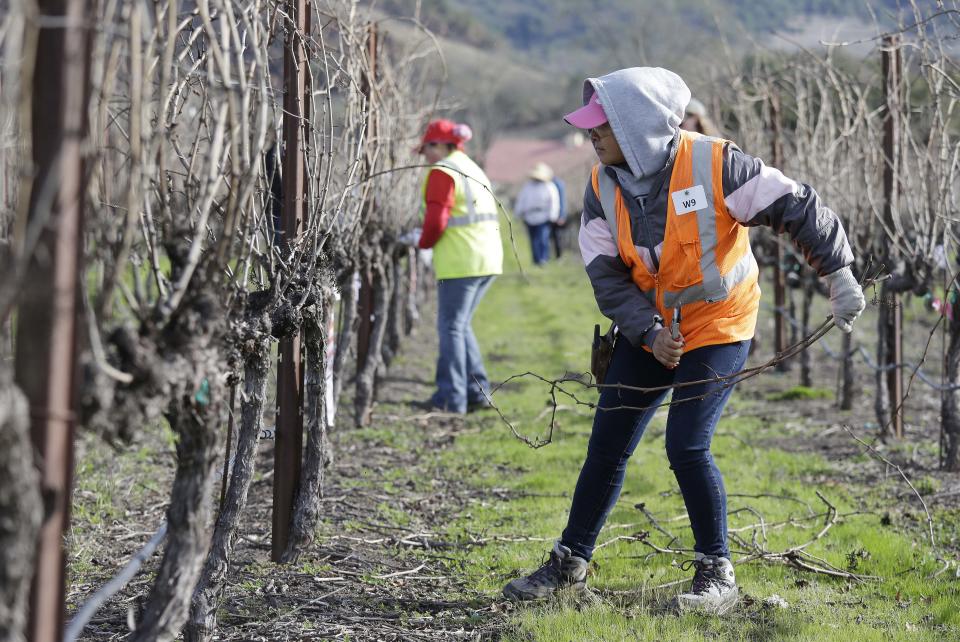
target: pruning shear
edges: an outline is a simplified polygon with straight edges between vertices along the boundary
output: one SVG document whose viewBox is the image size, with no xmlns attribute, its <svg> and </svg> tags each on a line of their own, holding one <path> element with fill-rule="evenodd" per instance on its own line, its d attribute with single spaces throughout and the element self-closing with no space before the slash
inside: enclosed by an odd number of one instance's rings
<svg viewBox="0 0 960 642">
<path fill-rule="evenodd" d="M 671 336 L 674 341 L 679 341 L 681 336 L 680 325 L 682 319 L 681 312 L 681 306 L 675 306 L 670 328 L 671 332 Z"/>
</svg>

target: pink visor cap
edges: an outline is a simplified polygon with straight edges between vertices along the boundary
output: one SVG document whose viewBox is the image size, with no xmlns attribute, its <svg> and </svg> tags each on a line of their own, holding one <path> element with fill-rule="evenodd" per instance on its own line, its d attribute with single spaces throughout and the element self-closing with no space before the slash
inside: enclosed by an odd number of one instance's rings
<svg viewBox="0 0 960 642">
<path fill-rule="evenodd" d="M 563 119 L 571 125 L 580 129 L 592 129 L 609 121 L 603 108 L 599 102 L 597 93 L 595 91 L 586 105 L 566 115 Z"/>
</svg>

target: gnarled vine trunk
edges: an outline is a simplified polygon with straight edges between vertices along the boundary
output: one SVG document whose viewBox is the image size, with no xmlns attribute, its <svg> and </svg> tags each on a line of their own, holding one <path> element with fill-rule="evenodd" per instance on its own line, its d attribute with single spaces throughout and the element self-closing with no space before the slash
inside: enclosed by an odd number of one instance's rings
<svg viewBox="0 0 960 642">
<path fill-rule="evenodd" d="M 166 358 L 164 366 L 170 377 L 170 396 L 165 415 L 177 438 L 176 450 L 177 466 L 167 512 L 168 534 L 165 552 L 142 617 L 131 637 L 134 642 L 168 641 L 176 639 L 187 620 L 191 600 L 210 542 L 211 500 L 227 393 L 221 373 L 222 361 L 223 311 L 216 293 L 218 285 L 213 278 L 204 285 L 190 285 L 191 290 L 166 327 L 161 330 L 158 353 Z"/>
<path fill-rule="evenodd" d="M 876 387 L 874 408 L 881 435 L 885 437 L 890 435 L 892 423 L 891 418 L 892 411 L 901 400 L 892 399 L 893 395 L 890 389 L 890 372 L 899 365 L 890 362 L 891 345 L 895 339 L 895 320 L 898 291 L 890 286 L 890 279 L 884 281 L 880 289 L 880 302 L 878 307 L 877 326 L 877 363 L 878 367 L 875 377 Z"/>
<path fill-rule="evenodd" d="M 376 376 L 381 363 L 381 350 L 386 331 L 391 290 L 387 264 L 374 260 L 373 269 L 373 314 L 374 318 L 366 360 L 357 376 L 354 404 L 355 410 L 355 422 L 357 426 L 369 425 L 374 399 Z"/>
<path fill-rule="evenodd" d="M 816 293 L 816 276 L 812 274 L 804 276 L 804 281 L 802 305 L 802 336 L 809 336 L 811 329 L 811 317 L 813 300 Z M 809 387 L 813 386 L 812 367 L 812 361 L 811 350 L 807 349 L 800 353 L 800 362 L 801 370 L 800 377 L 801 385 Z"/>
<path fill-rule="evenodd" d="M 341 285 L 342 291 L 340 328 L 337 337 L 335 354 L 333 364 L 333 402 L 334 406 L 338 405 L 345 377 L 347 360 L 351 352 L 353 338 L 356 332 L 358 320 L 358 305 L 360 284 L 357 270 L 349 272 Z"/>
<path fill-rule="evenodd" d="M 23 642 L 26 622 L 27 605 L 34 568 L 37 538 L 42 516 L 42 500 L 40 494 L 39 478 L 33 463 L 34 459 L 29 430 L 29 410 L 26 398 L 13 384 L 9 375 L 0 363 L 0 642 Z"/>
<path fill-rule="evenodd" d="M 188 392 L 170 404 L 167 416 L 177 436 L 177 468 L 167 513 L 168 537 L 164 557 L 142 619 L 132 637 L 137 642 L 175 640 L 186 620 L 192 594 L 202 566 L 209 542 L 207 532 L 210 519 L 210 500 L 220 432 L 220 390 L 213 391 L 213 384 L 209 382 L 211 398 L 206 405 L 196 398 L 203 396 L 204 386 Z"/>
<path fill-rule="evenodd" d="M 300 484 L 295 501 L 293 518 L 287 548 L 282 557 L 283 562 L 295 562 L 313 540 L 320 515 L 324 470 L 330 460 L 330 448 L 327 432 L 326 386 L 327 382 L 326 336 L 332 315 L 332 294 L 327 287 L 323 287 L 317 313 L 305 317 L 304 330 L 306 361 L 304 376 L 305 399 L 304 418 L 307 434 L 306 449 Z"/>
<path fill-rule="evenodd" d="M 943 467 L 947 470 L 955 472 L 960 471 L 960 389 L 956 388 L 960 385 L 960 315 L 955 304 L 953 315 L 953 319 L 949 321 L 948 330 L 949 335 L 947 352 L 945 358 L 945 370 L 944 385 L 955 388 L 943 390 L 941 402 L 941 417 L 943 429 L 944 449 L 944 456 Z"/>
<path fill-rule="evenodd" d="M 389 308 L 386 335 L 383 346 L 382 353 L 383 365 L 389 367 L 400 348 L 404 333 L 403 329 L 405 310 L 405 297 L 408 290 L 400 254 L 395 252 L 392 262 L 391 272 L 392 292 Z"/>
<path fill-rule="evenodd" d="M 405 277 L 407 285 L 406 289 L 407 291 L 406 304 L 404 310 L 404 334 L 409 335 L 412 331 L 414 326 L 419 319 L 419 304 L 420 290 L 422 287 L 419 282 L 419 258 L 416 248 L 410 247 L 407 252 L 406 272 Z"/>
<path fill-rule="evenodd" d="M 259 434 L 262 426 L 268 375 L 270 368 L 270 349 L 269 320 L 262 320 L 267 327 L 245 344 L 250 349 L 244 356 L 244 381 L 240 407 L 240 425 L 238 430 L 236 451 L 223 508 L 217 519 L 210 548 L 199 581 L 193 594 L 185 637 L 188 642 L 199 642 L 212 639 L 217 626 L 216 614 L 222 599 L 239 519 L 245 507 L 249 488 L 253 475 Z"/>
<path fill-rule="evenodd" d="M 841 348 L 842 352 L 841 375 L 841 390 L 839 406 L 841 410 L 851 410 L 853 407 L 853 401 L 855 394 L 854 344 L 853 339 L 854 332 L 848 333 L 843 333 Z"/>
</svg>

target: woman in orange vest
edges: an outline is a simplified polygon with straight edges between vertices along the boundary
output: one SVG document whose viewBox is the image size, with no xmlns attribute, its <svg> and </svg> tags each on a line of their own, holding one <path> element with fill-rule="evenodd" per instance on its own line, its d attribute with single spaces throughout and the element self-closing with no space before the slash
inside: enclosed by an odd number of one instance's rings
<svg viewBox="0 0 960 642">
<path fill-rule="evenodd" d="M 565 117 L 568 123 L 588 131 L 599 160 L 586 187 L 579 242 L 584 261 L 600 311 L 616 323 L 619 335 L 604 384 L 620 384 L 648 391 L 603 387 L 585 461 L 575 490 L 566 528 L 542 568 L 505 586 L 505 596 L 520 600 L 542 599 L 565 587 L 582 587 L 600 529 L 619 497 L 627 463 L 656 409 L 673 388 L 665 436 L 667 456 L 684 499 L 694 538 L 694 577 L 689 589 L 677 597 L 677 607 L 722 615 L 736 604 L 738 593 L 728 545 L 726 499 L 723 480 L 710 451 L 713 433 L 735 381 L 727 377 L 743 369 L 756 323 L 759 304 L 758 267 L 751 251 L 747 228 L 761 224 L 788 235 L 814 269 L 828 282 L 834 323 L 847 333 L 865 306 L 862 290 L 849 269 L 854 259 L 841 222 L 810 187 L 793 180 L 727 141 L 679 129 L 691 94 L 680 76 L 660 68 L 629 68 L 584 81 L 584 106 Z"/>
</svg>

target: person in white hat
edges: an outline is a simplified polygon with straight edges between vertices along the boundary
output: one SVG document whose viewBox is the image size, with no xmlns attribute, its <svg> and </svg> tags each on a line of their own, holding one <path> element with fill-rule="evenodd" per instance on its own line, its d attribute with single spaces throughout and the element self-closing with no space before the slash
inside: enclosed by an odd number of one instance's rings
<svg viewBox="0 0 960 642">
<path fill-rule="evenodd" d="M 514 213 L 524 221 L 529 233 L 534 265 L 543 265 L 549 260 L 550 250 L 550 237 L 552 224 L 560 218 L 560 197 L 556 186 L 553 182 L 553 171 L 546 163 L 538 162 L 528 174 L 528 179 L 522 187 L 515 202 Z"/>
<path fill-rule="evenodd" d="M 695 98 L 691 98 L 685 110 L 683 119 L 679 125 L 680 129 L 697 132 L 709 136 L 719 137 L 720 133 L 719 129 L 708 115 L 707 110 L 703 103 Z"/>
</svg>

